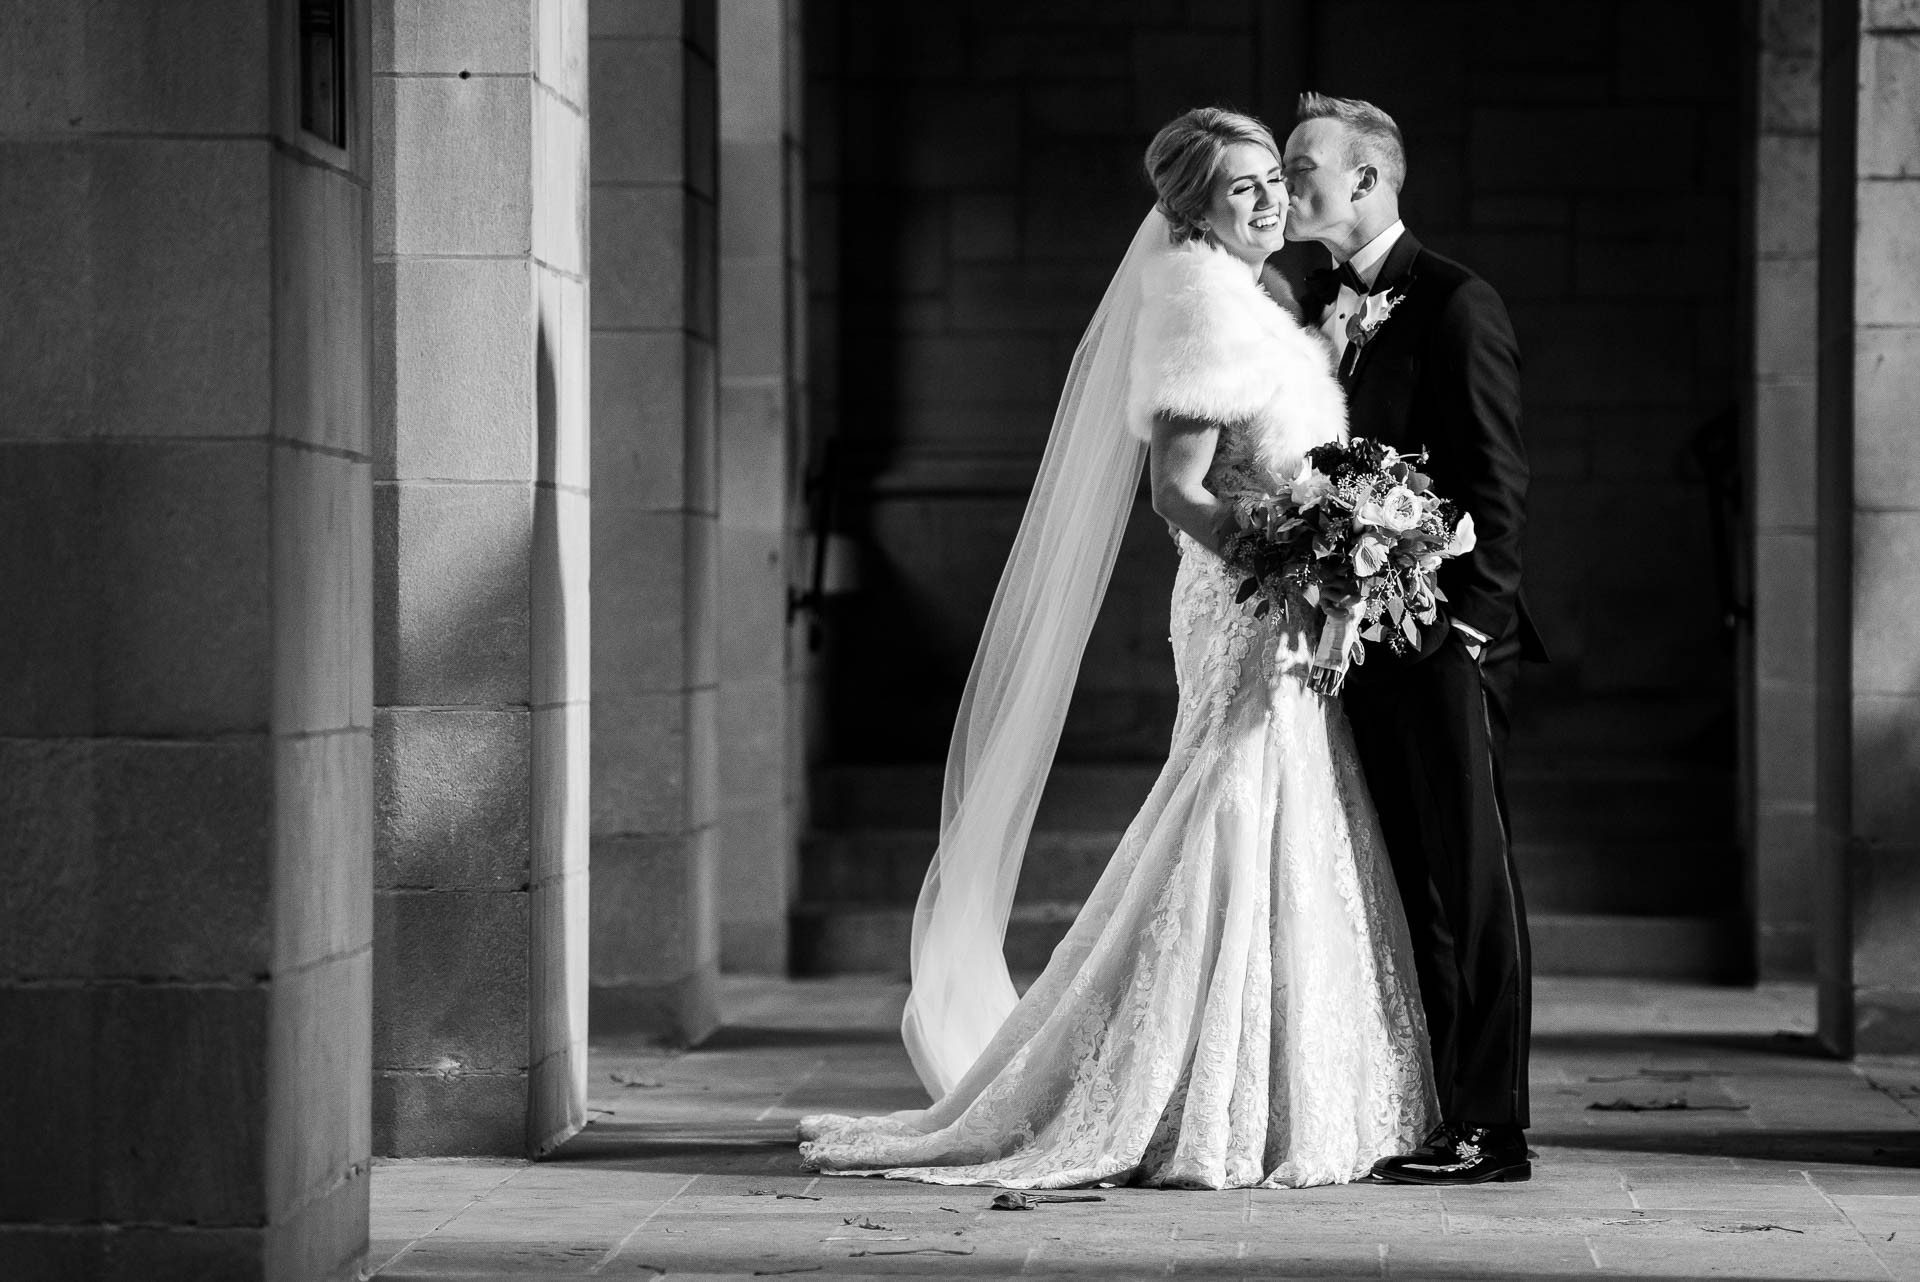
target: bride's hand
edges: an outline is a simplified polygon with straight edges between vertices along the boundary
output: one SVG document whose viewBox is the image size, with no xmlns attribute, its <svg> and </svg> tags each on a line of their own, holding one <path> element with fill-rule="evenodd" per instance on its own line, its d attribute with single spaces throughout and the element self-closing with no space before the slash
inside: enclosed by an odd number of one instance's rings
<svg viewBox="0 0 1920 1282">
<path fill-rule="evenodd" d="M 1325 696 L 1332 697 L 1339 694 L 1344 684 L 1345 671 L 1315 665 L 1311 670 L 1308 682 L 1311 689 Z"/>
</svg>

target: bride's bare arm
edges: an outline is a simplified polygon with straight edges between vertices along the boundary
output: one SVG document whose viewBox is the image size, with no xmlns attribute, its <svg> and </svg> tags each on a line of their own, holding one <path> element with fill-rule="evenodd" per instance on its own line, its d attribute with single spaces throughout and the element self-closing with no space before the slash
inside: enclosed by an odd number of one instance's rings
<svg viewBox="0 0 1920 1282">
<path fill-rule="evenodd" d="M 1154 416 L 1149 457 L 1151 497 L 1154 510 L 1176 528 L 1184 532 L 1208 550 L 1218 554 L 1223 540 L 1237 525 L 1231 507 L 1205 488 L 1203 481 L 1212 463 L 1219 435 L 1219 424 L 1205 420 L 1180 418 L 1163 414 Z"/>
</svg>

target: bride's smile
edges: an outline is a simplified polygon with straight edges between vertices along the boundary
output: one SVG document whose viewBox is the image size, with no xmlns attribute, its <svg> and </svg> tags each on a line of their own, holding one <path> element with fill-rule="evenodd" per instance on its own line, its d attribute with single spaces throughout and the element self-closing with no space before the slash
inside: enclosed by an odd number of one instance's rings
<svg viewBox="0 0 1920 1282">
<path fill-rule="evenodd" d="M 1222 155 L 1203 225 L 1214 242 L 1256 269 L 1284 245 L 1284 216 L 1287 194 L 1278 158 L 1257 142 L 1236 142 L 1227 147 Z"/>
</svg>

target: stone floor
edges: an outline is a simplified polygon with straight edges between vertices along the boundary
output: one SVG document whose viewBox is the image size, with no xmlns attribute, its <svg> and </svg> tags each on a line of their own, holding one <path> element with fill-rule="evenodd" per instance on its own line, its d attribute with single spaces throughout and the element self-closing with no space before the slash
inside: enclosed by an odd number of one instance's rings
<svg viewBox="0 0 1920 1282">
<path fill-rule="evenodd" d="M 991 1212 L 991 1191 L 814 1176 L 797 1170 L 790 1125 L 801 1112 L 881 1110 L 923 1102 L 895 1031 L 903 988 L 871 980 L 731 983 L 725 1028 L 700 1049 L 679 1055 L 602 1046 L 593 1059 L 593 1124 L 547 1162 L 390 1161 L 374 1169 L 372 1267 L 381 1279 L 872 1277 L 1526 1278 L 1598 1273 L 1647 1278 L 1920 1279 L 1920 1062 L 1836 1063 L 1810 1048 L 1811 994 L 1803 988 L 1713 989 L 1621 981 L 1551 980 L 1539 984 L 1534 1063 L 1536 1176 L 1532 1182 L 1443 1192 L 1384 1186 L 1222 1193 L 1103 1190 L 1104 1202 Z M 1656 1109 L 1595 1109 L 1620 1101 Z"/>
</svg>

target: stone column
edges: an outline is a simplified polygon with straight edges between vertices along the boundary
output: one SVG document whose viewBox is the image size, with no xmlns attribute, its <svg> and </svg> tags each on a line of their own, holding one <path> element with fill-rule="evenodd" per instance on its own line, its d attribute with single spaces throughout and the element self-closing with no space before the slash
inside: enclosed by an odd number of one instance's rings
<svg viewBox="0 0 1920 1282">
<path fill-rule="evenodd" d="M 1801 977 L 1812 973 L 1814 816 L 1815 562 L 1816 299 L 1819 262 L 1819 0 L 1761 0 L 1759 10 L 1756 132 L 1753 177 L 1753 383 L 1751 391 L 1754 634 L 1747 779 L 1758 973 L 1765 978 Z"/>
<path fill-rule="evenodd" d="M 367 1245 L 370 962 L 370 495 L 368 448 L 366 26 L 302 32 L 300 4 L 233 0 L 196 5 L 192 23 L 142 3 L 0 8 L 0 509 L 0 845 L 9 866 L 0 906 L 0 1105 L 10 1132 L 0 1176 L 0 1277 L 355 1278 Z"/>
<path fill-rule="evenodd" d="M 727 625 L 721 630 L 718 672 L 720 913 L 721 964 L 729 970 L 781 975 L 787 968 L 789 906 L 797 877 L 792 723 L 787 650 L 794 459 L 801 436 L 804 354 L 797 344 L 798 315 L 804 289 L 797 244 L 800 221 L 799 89 L 802 83 L 795 0 L 722 0 L 719 13 L 719 175 L 722 198 L 719 225 L 719 445 L 720 589 Z"/>
<path fill-rule="evenodd" d="M 597 1034 L 635 1033 L 678 1041 L 699 1039 L 717 1023 L 718 921 L 718 543 L 715 14 L 711 0 L 637 4 L 593 0 L 591 54 L 595 101 L 593 264 L 594 448 L 602 495 L 593 512 L 593 539 L 598 552 L 591 659 L 595 692 L 592 743 L 592 1019 Z"/>
<path fill-rule="evenodd" d="M 483 5 L 387 0 L 376 6 L 376 735 L 375 1147 L 387 1154 L 541 1153 L 584 1122 L 588 496 L 586 420 L 586 41 L 584 0 L 503 0 Z"/>
<path fill-rule="evenodd" d="M 1830 711 L 1849 713 L 1845 742 L 1833 742 L 1824 765 L 1837 779 L 1844 764 L 1847 793 L 1832 797 L 1825 854 L 1847 869 L 1851 944 L 1847 1001 L 1827 1001 L 1828 1015 L 1850 1005 L 1852 1044 L 1859 1052 L 1910 1053 L 1920 1050 L 1920 849 L 1920 612 L 1920 440 L 1913 423 L 1920 397 L 1920 7 L 1907 0 L 1870 0 L 1858 6 L 1857 27 L 1838 36 L 1857 40 L 1857 65 L 1836 57 L 1826 64 L 1834 101 L 1848 85 L 1857 84 L 1854 146 L 1846 149 L 1852 171 L 1852 274 L 1850 334 L 1832 334 L 1835 361 L 1823 372 L 1848 385 L 1830 406 L 1851 421 L 1850 495 L 1837 484 L 1822 497 L 1844 507 L 1832 533 L 1848 542 L 1822 570 L 1834 571 L 1833 593 L 1850 590 L 1850 629 L 1833 640 L 1847 643 L 1844 668 L 1836 657 L 1830 675 L 1845 673 L 1846 686 L 1835 689 Z"/>
</svg>

